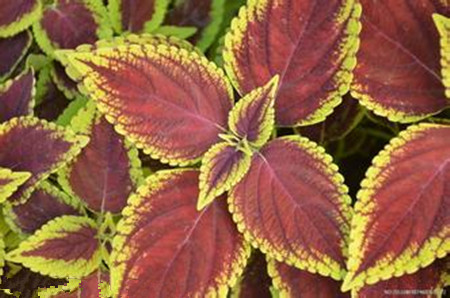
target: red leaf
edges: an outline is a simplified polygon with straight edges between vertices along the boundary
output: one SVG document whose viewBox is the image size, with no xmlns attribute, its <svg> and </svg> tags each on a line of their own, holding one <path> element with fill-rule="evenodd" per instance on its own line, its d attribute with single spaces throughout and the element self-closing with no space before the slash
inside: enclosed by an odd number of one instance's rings
<svg viewBox="0 0 450 298">
<path fill-rule="evenodd" d="M 135 188 L 138 181 L 133 180 L 141 177 L 135 177 L 135 172 L 140 171 L 140 164 L 137 156 L 138 154 L 136 149 L 131 149 L 122 136 L 117 134 L 112 125 L 107 122 L 97 111 L 93 102 L 89 102 L 86 108 L 81 110 L 73 120 L 71 125 L 74 130 L 79 133 L 83 133 L 89 136 L 90 140 L 88 144 L 69 166 L 60 172 L 59 182 L 67 192 L 78 198 L 83 202 L 91 209 L 98 212 L 108 211 L 114 213 L 120 212 L 126 204 L 128 197 Z M 133 164 L 137 161 L 137 165 Z"/>
<path fill-rule="evenodd" d="M 23 204 L 15 206 L 7 205 L 5 211 L 5 212 L 13 221 L 17 228 L 25 233 L 32 234 L 47 222 L 57 217 L 64 215 L 79 215 L 79 211 L 74 207 L 74 203 L 70 202 L 71 198 L 64 193 L 60 191 L 56 187 L 44 182 L 34 191 L 29 199 Z"/>
<path fill-rule="evenodd" d="M 64 93 L 58 89 L 55 83 L 51 80 L 50 73 L 50 69 L 43 69 L 39 74 L 39 78 L 37 83 L 35 115 L 40 118 L 50 121 L 56 120 L 61 114 L 68 106 L 70 102 L 66 97 Z"/>
<path fill-rule="evenodd" d="M 2 86 L 0 86 L 0 123 L 8 120 L 14 117 L 23 116 L 32 114 L 34 90 L 34 73 L 31 69 L 26 72 L 7 82 Z"/>
<path fill-rule="evenodd" d="M 305 138 L 295 137 L 287 137 L 274 140 L 265 145 L 258 154 L 254 155 L 251 167 L 247 174 L 235 188 L 231 191 L 229 201 L 233 218 L 248 241 L 272 258 L 292 264 L 299 268 L 341 280 L 344 273 L 344 249 L 349 231 L 351 211 L 350 204 L 351 199 L 347 194 L 348 189 L 343 184 L 343 178 L 337 171 L 337 167 L 331 163 L 331 157 L 325 154 L 323 149 Z"/>
<path fill-rule="evenodd" d="M 422 124 L 411 127 L 392 140 L 388 146 L 373 160 L 373 164 L 366 174 L 366 178 L 362 181 L 355 209 L 355 215 L 353 219 L 348 264 L 349 273 L 346 277 L 343 289 L 357 289 L 364 284 L 371 284 L 407 273 L 411 274 L 420 268 L 428 265 L 437 258 L 443 258 L 450 250 L 450 236 L 449 232 L 450 222 L 449 212 L 450 208 L 450 142 L 450 126 L 433 124 Z"/>
<path fill-rule="evenodd" d="M 358 63 L 354 73 L 355 77 L 351 87 L 353 96 L 357 98 L 368 108 L 380 115 L 388 117 L 391 121 L 412 122 L 436 113 L 449 106 L 444 94 L 445 90 L 441 81 L 440 67 L 439 36 L 432 19 L 432 14 L 436 12 L 445 13 L 444 8 L 435 1 L 431 0 L 420 0 L 416 1 L 402 0 L 396 1 L 382 0 L 378 1 L 370 0 L 362 0 L 363 12 L 362 21 L 363 29 L 360 36 L 361 44 L 357 56 Z"/>
<path fill-rule="evenodd" d="M 374 285 L 366 286 L 359 290 L 354 291 L 354 297 L 375 298 L 394 295 L 401 295 L 401 297 L 410 298 L 418 297 L 420 295 L 425 295 L 428 297 L 440 297 L 443 293 L 445 284 L 443 283 L 442 276 L 449 272 L 448 260 L 438 260 L 426 268 L 420 270 L 413 274 L 408 274 L 401 277 L 395 277 L 388 280 L 379 282 Z"/>
<path fill-rule="evenodd" d="M 242 237 L 238 232 L 227 211 L 225 198 L 218 199 L 200 212 L 195 209 L 198 195 L 198 172 L 193 170 L 172 170 L 170 171 L 161 171 L 149 177 L 146 184 L 139 188 L 137 194 L 129 198 L 129 205 L 123 212 L 124 217 L 118 225 L 118 234 L 113 242 L 111 279 L 114 294 L 122 298 L 131 297 L 135 298 L 146 297 L 152 292 L 152 297 L 202 297 L 219 293 L 225 296 L 229 285 L 233 284 L 245 265 L 249 250 Z"/>
<path fill-rule="evenodd" d="M 291 266 L 271 260 L 268 265 L 269 269 L 269 273 L 273 279 L 273 282 L 281 297 L 291 297 L 314 298 L 339 298 L 350 297 L 349 293 L 342 293 L 340 290 L 341 282 L 317 274 L 313 274 L 303 270 L 300 270 Z"/>
<path fill-rule="evenodd" d="M 280 0 L 268 0 L 264 1 L 250 1 L 245 8 L 241 10 L 238 17 L 233 20 L 230 31 L 225 38 L 224 59 L 225 67 L 235 86 L 242 95 L 265 83 L 276 74 L 280 74 L 280 86 L 275 104 L 277 125 L 287 126 L 312 124 L 323 120 L 341 100 L 341 96 L 348 91 L 351 78 L 351 72 L 355 64 L 355 54 L 357 47 L 357 37 L 359 26 L 360 5 L 354 5 L 354 1 L 338 0 L 323 0 L 319 1 L 303 0 L 296 1 Z"/>
<path fill-rule="evenodd" d="M 25 182 L 9 199 L 11 202 L 16 203 L 24 200 L 30 196 L 37 183 L 42 181 L 69 161 L 76 155 L 87 142 L 87 137 L 76 136 L 71 132 L 39 119 L 31 117 L 20 117 L 11 119 L 11 120 L 0 125 L 0 167 L 8 168 L 14 171 L 24 171 L 32 173 L 32 177 Z"/>
<path fill-rule="evenodd" d="M 32 42 L 32 36 L 29 31 L 25 31 L 12 37 L 6 38 L 0 38 L 0 80 L 12 73 L 19 63 L 23 58 L 28 50 Z"/>
<path fill-rule="evenodd" d="M 117 131 L 125 135 L 140 148 L 144 148 L 144 152 L 171 164 L 184 164 L 196 162 L 211 146 L 219 141 L 219 134 L 226 131 L 228 114 L 232 104 L 232 90 L 222 71 L 197 53 L 163 45 L 156 46 L 150 45 L 127 44 L 120 46 L 96 49 L 90 52 L 75 52 L 66 54 L 70 65 L 68 71 L 80 79 L 82 76 L 86 94 L 98 102 L 98 107 L 106 116 L 107 120 L 114 124 Z"/>
</svg>

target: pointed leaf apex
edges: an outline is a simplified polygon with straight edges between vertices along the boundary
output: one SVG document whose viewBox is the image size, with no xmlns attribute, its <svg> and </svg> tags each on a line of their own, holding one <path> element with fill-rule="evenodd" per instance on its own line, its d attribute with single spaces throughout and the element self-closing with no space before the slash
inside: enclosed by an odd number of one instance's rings
<svg viewBox="0 0 450 298">
<path fill-rule="evenodd" d="M 205 191 L 201 191 L 199 196 L 198 199 L 196 207 L 197 211 L 201 211 L 202 210 L 211 203 L 214 199 L 215 198 L 210 195 L 207 195 Z M 204 187 L 206 187 L 205 185 Z"/>
<path fill-rule="evenodd" d="M 350 291 L 353 287 L 354 279 L 352 274 L 347 274 L 344 279 L 341 287 L 341 291 L 344 292 Z"/>
</svg>

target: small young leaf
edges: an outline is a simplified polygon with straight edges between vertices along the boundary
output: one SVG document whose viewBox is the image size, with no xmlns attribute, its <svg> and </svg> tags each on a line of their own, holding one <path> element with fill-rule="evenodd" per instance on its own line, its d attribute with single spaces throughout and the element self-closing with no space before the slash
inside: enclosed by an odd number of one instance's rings
<svg viewBox="0 0 450 298">
<path fill-rule="evenodd" d="M 219 134 L 226 131 L 228 113 L 231 108 L 233 100 L 232 88 L 221 70 L 198 54 L 164 44 L 160 46 L 132 44 L 127 44 L 109 48 L 100 48 L 91 52 L 62 52 L 69 64 L 68 74 L 83 79 L 83 87 L 87 95 L 96 101 L 100 110 L 119 133 L 123 134 L 139 148 L 143 148 L 145 153 L 174 165 L 182 165 L 196 162 L 211 146 L 219 141 Z"/>
<path fill-rule="evenodd" d="M 359 288 L 365 284 L 373 284 L 379 281 L 412 273 L 430 264 L 437 258 L 442 258 L 450 252 L 450 238 L 448 233 L 450 226 L 450 218 L 447 213 L 450 208 L 450 190 L 448 182 L 450 178 L 450 126 L 431 124 L 420 124 L 409 128 L 391 141 L 389 145 L 373 160 L 373 164 L 366 174 L 366 178 L 362 181 L 355 209 L 350 238 L 348 267 L 349 273 L 345 278 L 343 289 L 346 290 Z"/>
<path fill-rule="evenodd" d="M 57 217 L 64 215 L 80 215 L 79 207 L 73 199 L 56 187 L 47 182 L 42 182 L 36 189 L 25 203 L 15 206 L 8 204 L 4 207 L 4 213 L 9 222 L 10 226 L 20 233 L 32 234 L 47 222 Z"/>
<path fill-rule="evenodd" d="M 72 119 L 71 127 L 75 132 L 89 136 L 90 141 L 73 161 L 59 173 L 58 182 L 68 193 L 77 198 L 91 209 L 98 212 L 107 211 L 114 213 L 120 212 L 126 204 L 129 195 L 134 191 L 142 176 L 137 150 L 129 145 L 121 135 L 117 134 L 113 128 L 96 109 L 94 102 L 88 102 L 85 108 L 81 109 L 77 115 Z"/>
<path fill-rule="evenodd" d="M 130 196 L 129 205 L 123 212 L 124 217 L 117 226 L 118 233 L 113 242 L 111 277 L 111 284 L 114 297 L 129 298 L 148 297 L 150 292 L 155 297 L 226 297 L 228 286 L 232 286 L 242 271 L 249 254 L 249 248 L 237 230 L 226 209 L 226 200 L 222 199 L 215 201 L 200 212 L 195 209 L 199 192 L 198 187 L 198 170 L 177 170 L 161 171 L 149 177 L 146 183 L 138 189 L 137 194 Z"/>
<path fill-rule="evenodd" d="M 66 215 L 55 219 L 49 222 L 34 234 L 21 243 L 17 249 L 12 251 L 7 254 L 6 259 L 12 262 L 21 263 L 26 267 L 45 275 L 48 275 L 55 278 L 81 278 L 88 275 L 98 268 L 101 260 L 99 242 L 97 235 L 96 223 L 87 217 L 83 217 Z"/>
<path fill-rule="evenodd" d="M 55 4 L 50 5 L 45 8 L 42 18 L 33 24 L 33 30 L 38 44 L 47 55 L 52 56 L 54 49 L 72 49 L 82 44 L 92 44 L 99 38 L 106 38 L 111 36 L 112 32 L 107 21 L 107 12 L 101 0 L 56 0 Z"/>
<path fill-rule="evenodd" d="M 41 0 L 0 0 L 0 37 L 7 37 L 12 36 L 22 31 L 28 27 L 33 23 L 39 19 L 41 15 Z"/>
<path fill-rule="evenodd" d="M 27 172 L 13 172 L 9 169 L 4 168 L 0 167 L 0 203 L 2 203 L 18 189 L 18 187 L 25 183 L 32 175 L 31 173 Z"/>
<path fill-rule="evenodd" d="M 205 52 L 214 41 L 215 38 L 220 29 L 223 17 L 225 0 L 185 0 L 183 1 L 178 1 L 173 9 L 167 14 L 166 21 L 167 24 L 182 26 L 192 26 L 198 28 L 197 33 L 189 39 L 192 42 L 204 52 Z"/>
<path fill-rule="evenodd" d="M 374 285 L 367 285 L 360 289 L 352 291 L 352 297 L 377 298 L 383 295 L 394 295 L 400 293 L 411 293 L 415 298 L 418 295 L 426 295 L 430 297 L 444 297 L 444 288 L 446 285 L 443 276 L 448 273 L 450 268 L 448 260 L 444 259 L 440 260 L 437 260 L 430 265 L 412 274 L 407 274 L 400 277 L 394 277 L 386 281 L 379 282 Z"/>
<path fill-rule="evenodd" d="M 14 78 L 0 85 L 0 123 L 7 121 L 14 117 L 32 115 L 33 111 L 35 87 L 34 71 L 31 69 Z"/>
<path fill-rule="evenodd" d="M 113 24 L 115 30 L 119 33 L 126 31 L 136 33 L 147 32 L 149 33 L 155 30 L 162 22 L 168 5 L 170 1 L 168 0 L 110 0 L 109 2 L 108 9 L 110 14 L 110 18 Z"/>
<path fill-rule="evenodd" d="M 246 95 L 235 105 L 229 115 L 228 124 L 231 131 L 240 138 L 248 141 L 250 145 L 258 148 L 264 145 L 271 136 L 275 122 L 275 112 L 274 107 L 276 92 L 277 92 L 279 76 L 277 75 L 264 85 L 264 86 L 257 88 Z"/>
<path fill-rule="evenodd" d="M 347 298 L 351 297 L 349 293 L 342 293 L 340 290 L 341 282 L 317 274 L 313 274 L 282 263 L 280 263 L 274 260 L 268 260 L 268 267 L 269 275 L 272 277 L 274 286 L 278 290 L 280 297 L 292 297 L 313 298 L 320 297 Z"/>
<path fill-rule="evenodd" d="M 32 117 L 21 117 L 14 118 L 0 125 L 0 167 L 11 169 L 13 171 L 24 171 L 29 172 L 33 175 L 22 185 L 18 189 L 8 200 L 14 204 L 22 202 L 28 198 L 38 183 L 44 180 L 52 173 L 56 171 L 72 159 L 88 142 L 88 138 L 83 136 L 76 136 L 73 132 L 66 130 L 51 123 Z"/>
<path fill-rule="evenodd" d="M 441 59 L 441 67 L 442 81 L 446 89 L 446 97 L 450 99 L 450 19 L 442 15 L 437 14 L 433 14 L 433 19 L 440 35 Z"/>
<path fill-rule="evenodd" d="M 31 45 L 32 41 L 32 37 L 31 33 L 27 30 L 12 37 L 6 38 L 0 38 L 0 81 L 2 81 L 12 73 L 18 65 L 25 55 Z"/>
<path fill-rule="evenodd" d="M 241 180 L 250 168 L 251 156 L 241 151 L 234 146 L 225 142 L 221 142 L 211 147 L 202 160 L 202 165 L 200 169 L 199 185 L 200 191 L 196 209 L 201 210 L 213 201 L 217 197 L 229 190 Z"/>
<path fill-rule="evenodd" d="M 276 74 L 280 74 L 280 84 L 275 105 L 277 125 L 288 126 L 313 124 L 324 120 L 341 101 L 341 96 L 347 92 L 352 78 L 352 71 L 356 63 L 355 55 L 358 47 L 358 34 L 360 30 L 359 19 L 362 7 L 353 0 L 322 0 L 318 1 L 306 0 L 297 1 L 283 0 L 251 0 L 240 10 L 239 16 L 232 21 L 231 28 L 225 37 L 224 58 L 225 68 L 237 90 L 242 95 L 264 84 Z"/>
<path fill-rule="evenodd" d="M 55 62 L 51 70 L 51 75 L 54 82 L 59 90 L 63 92 L 65 96 L 69 99 L 73 99 L 78 95 L 78 91 L 76 82 L 75 82 L 68 77 L 63 66 L 59 63 Z"/>
<path fill-rule="evenodd" d="M 388 117 L 390 121 L 413 122 L 439 112 L 449 106 L 445 96 L 440 73 L 439 56 L 439 36 L 432 19 L 432 14 L 443 11 L 436 1 L 430 0 L 417 1 L 401 0 L 397 1 L 383 0 L 376 1 L 370 0 L 360 0 L 363 10 L 361 40 L 361 44 L 357 54 L 358 63 L 354 72 L 354 79 L 351 86 L 351 94 L 369 109 L 374 111 L 378 115 Z"/>
<path fill-rule="evenodd" d="M 350 228 L 351 210 L 347 187 L 343 183 L 343 178 L 337 171 L 337 166 L 331 163 L 332 158 L 324 153 L 324 149 L 307 139 L 296 136 L 277 138 L 266 144 L 253 158 L 250 169 L 245 177 L 232 190 L 229 195 L 229 207 L 234 220 L 249 242 L 268 256 L 310 272 L 332 277 L 337 280 L 342 279 L 345 272 L 345 249 Z"/>
</svg>

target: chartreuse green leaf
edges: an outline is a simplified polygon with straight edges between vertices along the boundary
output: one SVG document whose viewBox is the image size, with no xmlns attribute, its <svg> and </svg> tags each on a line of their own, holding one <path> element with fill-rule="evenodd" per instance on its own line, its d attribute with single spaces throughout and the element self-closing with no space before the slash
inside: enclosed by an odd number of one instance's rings
<svg viewBox="0 0 450 298">
<path fill-rule="evenodd" d="M 152 34 L 160 34 L 166 36 L 173 36 L 182 39 L 186 39 L 193 35 L 197 32 L 197 28 L 195 27 L 190 27 L 172 26 L 166 25 L 168 26 L 161 26 L 152 32 Z"/>
<path fill-rule="evenodd" d="M 24 117 L 16 117 L 6 122 L 0 124 L 0 167 L 12 169 L 17 172 L 28 172 L 33 175 L 22 185 L 18 189 L 9 199 L 11 203 L 16 204 L 20 202 L 24 202 L 31 194 L 38 184 L 47 178 L 50 174 L 55 172 L 65 165 L 78 154 L 81 150 L 88 142 L 88 137 L 75 135 L 71 130 L 60 127 L 52 123 L 34 117 L 26 116 Z"/>
<path fill-rule="evenodd" d="M 37 0 L 0 0 L 0 38 L 12 36 L 24 30 L 40 18 L 42 11 L 41 2 L 43 1 Z"/>
<path fill-rule="evenodd" d="M 250 167 L 251 159 L 251 155 L 239 149 L 234 145 L 225 142 L 221 142 L 211 147 L 209 151 L 203 156 L 202 163 L 200 170 L 199 185 L 200 191 L 196 209 L 201 210 L 213 201 L 214 199 L 230 189 L 240 181 L 247 172 Z"/>
<path fill-rule="evenodd" d="M 433 19 L 440 35 L 441 59 L 441 67 L 442 81 L 446 89 L 446 97 L 450 99 L 450 18 L 444 16 L 439 14 L 433 14 Z"/>
<path fill-rule="evenodd" d="M 4 201 L 17 190 L 17 188 L 27 181 L 32 175 L 30 172 L 14 172 L 9 169 L 3 168 L 0 167 L 0 203 Z"/>
<path fill-rule="evenodd" d="M 276 94 L 278 87 L 279 77 L 277 74 L 263 86 L 255 89 L 241 99 L 233 108 L 229 115 L 228 123 L 230 131 L 233 133 L 240 139 L 244 139 L 248 141 L 249 145 L 258 148 L 264 145 L 270 137 L 274 128 L 275 120 L 275 111 L 274 107 Z"/>
<path fill-rule="evenodd" d="M 450 188 L 448 182 L 450 178 L 450 125 L 422 124 L 409 127 L 390 142 L 373 160 L 373 165 L 369 168 L 358 192 L 350 237 L 349 256 L 347 263 L 348 273 L 341 288 L 345 291 L 376 283 L 406 274 L 411 274 L 429 265 L 439 258 L 444 258 L 450 251 L 450 218 L 447 213 L 450 208 Z"/>
<path fill-rule="evenodd" d="M 125 31 L 128 32 L 138 33 L 147 32 L 149 33 L 154 31 L 163 21 L 166 11 L 170 1 L 168 0 L 109 0 L 108 7 L 111 21 L 116 32 L 121 33 Z"/>
<path fill-rule="evenodd" d="M 161 297 L 227 297 L 229 286 L 233 286 L 244 268 L 250 251 L 248 246 L 232 221 L 226 207 L 226 199 L 216 200 L 201 211 L 196 211 L 196 205 L 199 192 L 198 170 L 179 169 L 178 170 L 160 171 L 148 177 L 146 182 L 128 199 L 128 205 L 122 213 L 123 217 L 117 226 L 117 233 L 113 241 L 113 248 L 111 256 L 111 286 L 114 297 L 128 298 Z"/>
<path fill-rule="evenodd" d="M 112 125 L 106 121 L 96 108 L 95 102 L 89 101 L 85 107 L 81 109 L 71 122 L 71 128 L 77 133 L 89 136 L 90 141 L 78 156 L 63 169 L 59 172 L 58 181 L 65 191 L 96 212 L 107 212 L 119 213 L 126 204 L 127 199 L 143 178 L 137 149 L 124 139 L 124 137 L 116 133 Z"/>
<path fill-rule="evenodd" d="M 173 165 L 181 165 L 192 164 L 199 161 L 209 148 L 220 140 L 219 135 L 226 132 L 228 112 L 232 109 L 233 91 L 222 70 L 206 59 L 203 55 L 166 43 L 157 45 L 124 43 L 126 44 L 105 48 L 99 48 L 86 52 L 82 49 L 77 51 L 61 53 L 63 62 L 69 65 L 67 72 L 76 80 L 82 80 L 82 91 L 97 103 L 98 108 L 114 126 L 117 132 L 125 136 L 139 148 L 154 158 Z"/>
<path fill-rule="evenodd" d="M 6 256 L 6 260 L 13 262 L 20 263 L 34 271 L 56 278 L 81 278 L 88 275 L 98 268 L 101 261 L 100 246 L 97 236 L 97 229 L 96 224 L 93 220 L 86 217 L 66 215 L 55 219 L 47 223 L 43 227 L 21 243 L 18 248 L 10 252 Z"/>
</svg>

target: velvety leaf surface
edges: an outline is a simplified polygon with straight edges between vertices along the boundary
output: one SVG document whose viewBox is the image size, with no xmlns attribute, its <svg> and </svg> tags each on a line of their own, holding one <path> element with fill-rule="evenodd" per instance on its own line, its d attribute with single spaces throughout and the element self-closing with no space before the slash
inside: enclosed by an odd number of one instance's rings
<svg viewBox="0 0 450 298">
<path fill-rule="evenodd" d="M 17 249 L 12 251 L 7 254 L 7 260 L 12 262 L 21 263 L 26 267 L 30 268 L 34 271 L 56 278 L 81 278 L 90 274 L 97 268 L 101 260 L 96 224 L 92 219 L 85 217 L 66 215 L 57 218 L 49 222 L 34 234 L 22 242 Z"/>
<path fill-rule="evenodd" d="M 168 24 L 182 26 L 192 26 L 198 28 L 197 33 L 188 39 L 203 51 L 204 51 L 210 46 L 219 31 L 223 16 L 225 0 L 185 0 L 180 2 L 166 15 L 166 23 Z"/>
<path fill-rule="evenodd" d="M 41 1 L 37 0 L 0 0 L 0 7 L 2 8 L 0 11 L 0 37 L 7 37 L 12 36 L 21 31 L 25 29 L 29 26 L 39 18 L 41 14 Z"/>
<path fill-rule="evenodd" d="M 57 0 L 55 5 L 50 5 L 46 7 L 40 20 L 33 25 L 33 29 L 39 46 L 49 55 L 52 55 L 54 49 L 72 49 L 82 44 L 92 44 L 100 37 L 106 38 L 110 35 L 104 22 L 106 12 L 101 0 Z"/>
<path fill-rule="evenodd" d="M 355 77 L 351 87 L 352 95 L 359 99 L 361 103 L 379 115 L 388 117 L 391 121 L 412 122 L 438 112 L 448 106 L 445 96 L 440 73 L 439 36 L 432 19 L 432 14 L 445 10 L 439 7 L 436 1 L 430 0 L 410 1 L 406 0 L 394 1 L 384 0 L 380 1 L 368 0 L 362 0 L 363 11 L 362 22 L 363 28 L 360 36 L 361 44 L 357 56 L 358 63 L 354 73 Z"/>
<path fill-rule="evenodd" d="M 18 187 L 25 183 L 32 175 L 31 173 L 27 172 L 14 172 L 9 169 L 4 168 L 0 167 L 0 202 L 4 201 L 16 191 Z"/>
<path fill-rule="evenodd" d="M 69 64 L 68 73 L 77 76 L 82 76 L 85 91 L 88 96 L 98 102 L 98 108 L 115 127 L 118 132 L 125 135 L 140 148 L 153 157 L 172 164 L 185 164 L 195 162 L 214 144 L 219 140 L 219 134 L 226 131 L 228 113 L 232 104 L 232 90 L 222 71 L 197 53 L 162 45 L 158 46 L 148 45 L 129 44 L 112 48 L 102 48 L 89 52 L 80 52 L 66 53 Z"/>
<path fill-rule="evenodd" d="M 268 268 L 270 276 L 272 277 L 274 286 L 279 292 L 280 297 L 289 297 L 296 298 L 294 297 L 311 298 L 339 298 L 350 297 L 350 293 L 342 293 L 340 290 L 341 282 L 317 274 L 313 274 L 303 270 L 300 270 L 291 266 L 272 260 L 268 262 Z"/>
<path fill-rule="evenodd" d="M 299 134 L 308 138 L 320 144 L 332 142 L 343 138 L 351 131 L 355 128 L 365 115 L 365 110 L 358 102 L 358 101 L 347 94 L 347 95 L 343 97 L 343 102 L 335 108 L 332 114 L 327 117 L 325 121 L 317 124 L 298 128 Z"/>
<path fill-rule="evenodd" d="M 361 289 L 353 292 L 355 297 L 374 298 L 403 294 L 400 296 L 410 298 L 417 297 L 420 295 L 427 295 L 427 297 L 441 297 L 444 286 L 442 278 L 444 272 L 450 269 L 446 264 L 446 259 L 438 260 L 429 266 L 418 271 L 416 273 L 403 275 L 402 277 L 394 277 L 386 281 L 382 281 L 375 284 L 376 285 L 365 286 Z"/>
<path fill-rule="evenodd" d="M 7 213 L 10 217 L 16 227 L 21 231 L 28 234 L 32 234 L 47 222 L 57 217 L 64 215 L 80 215 L 75 204 L 69 196 L 61 191 L 56 187 L 49 183 L 43 182 L 36 189 L 25 203 L 15 206 L 7 205 Z"/>
<path fill-rule="evenodd" d="M 252 254 L 246 267 L 243 274 L 241 275 L 241 279 L 238 283 L 233 290 L 231 297 L 234 298 L 271 298 L 272 296 L 270 289 L 272 282 L 270 277 L 267 272 L 267 263 L 264 255 L 260 252 L 255 250 Z"/>
<path fill-rule="evenodd" d="M 109 0 L 109 10 L 113 24 L 117 32 L 127 31 L 137 33 L 144 31 L 146 32 L 150 32 L 157 28 L 162 23 L 169 0 Z"/>
<path fill-rule="evenodd" d="M 230 191 L 229 204 L 234 220 L 249 242 L 270 257 L 293 265 L 301 269 L 331 277 L 338 280 L 343 278 L 345 265 L 344 260 L 347 237 L 349 233 L 351 212 L 350 204 L 351 200 L 347 194 L 348 190 L 343 183 L 343 178 L 337 171 L 337 166 L 332 163 L 331 157 L 325 154 L 323 149 L 307 139 L 298 137 L 285 137 L 273 140 L 260 149 L 260 153 L 254 155 L 250 169 L 245 177 Z"/>
<path fill-rule="evenodd" d="M 83 202 L 91 209 L 98 212 L 105 211 L 116 213 L 120 212 L 126 204 L 128 197 L 135 188 L 139 178 L 140 164 L 137 150 L 129 147 L 122 136 L 116 133 L 112 125 L 107 122 L 96 110 L 95 103 L 89 102 L 85 108 L 81 110 L 72 121 L 71 126 L 77 133 L 82 133 L 90 137 L 90 141 L 82 151 L 67 168 L 63 169 L 58 180 L 65 190 Z"/>
<path fill-rule="evenodd" d="M 32 35 L 28 30 L 8 38 L 0 38 L 0 81 L 11 74 L 19 63 L 23 58 L 28 50 L 32 42 Z"/>
<path fill-rule="evenodd" d="M 71 131 L 63 129 L 51 123 L 31 117 L 14 118 L 0 125 L 0 167 L 8 168 L 14 171 L 24 171 L 29 172 L 33 175 L 22 185 L 18 189 L 8 200 L 15 204 L 28 198 L 37 184 L 71 160 L 81 149 L 88 141 L 86 137 L 74 135 Z"/>
<path fill-rule="evenodd" d="M 242 139 L 246 139 L 253 147 L 260 147 L 265 144 L 270 137 L 274 128 L 275 118 L 275 113 L 274 106 L 276 93 L 278 86 L 279 77 L 276 76 L 263 86 L 255 89 L 238 101 L 230 113 L 228 122 L 230 130 L 237 136 Z"/>
<path fill-rule="evenodd" d="M 33 98 L 35 90 L 34 87 L 35 80 L 34 79 L 34 71 L 31 69 L 11 80 L 5 82 L 4 84 L 0 85 L 0 123 L 7 121 L 14 117 L 29 115 L 33 113 Z"/>
<path fill-rule="evenodd" d="M 312 124 L 323 120 L 341 100 L 341 96 L 347 92 L 352 77 L 351 72 L 356 64 L 355 55 L 357 48 L 357 35 L 360 29 L 359 18 L 362 8 L 352 0 L 323 0 L 319 1 L 301 0 L 297 1 L 285 0 L 262 0 L 258 1 L 249 1 L 246 7 L 241 10 L 238 17 L 233 20 L 230 31 L 225 38 L 224 59 L 225 67 L 235 86 L 242 95 L 265 83 L 276 74 L 280 74 L 280 85 L 276 101 L 276 121 L 278 125 L 287 126 Z"/>
<path fill-rule="evenodd" d="M 440 35 L 440 43 L 441 51 L 440 49 L 441 57 L 441 70 L 442 80 L 444 85 L 446 89 L 446 97 L 450 99 L 450 18 L 438 14 L 434 14 L 433 17 L 435 24 Z"/>
<path fill-rule="evenodd" d="M 230 189 L 240 181 L 247 172 L 250 166 L 251 160 L 251 155 L 243 152 L 234 146 L 229 144 L 226 142 L 221 142 L 211 147 L 202 160 L 202 165 L 200 169 L 199 185 L 200 191 L 196 209 L 201 210 L 210 203 L 217 197 Z"/>
<path fill-rule="evenodd" d="M 348 264 L 349 273 L 344 282 L 344 289 L 358 288 L 365 284 L 372 284 L 392 277 L 415 272 L 421 267 L 427 266 L 437 258 L 443 258 L 450 250 L 450 236 L 449 232 L 450 220 L 449 212 L 450 202 L 450 126 L 434 124 L 420 124 L 402 132 L 397 138 L 391 140 L 390 144 L 373 160 L 373 164 L 366 174 L 366 178 L 362 181 L 355 209 L 356 214 L 353 219 Z"/>
<path fill-rule="evenodd" d="M 118 225 L 118 234 L 113 242 L 111 281 L 114 294 L 124 298 L 129 297 L 137 298 L 146 297 L 151 293 L 153 297 L 205 297 L 217 295 L 226 296 L 228 284 L 232 285 L 243 270 L 249 253 L 249 249 L 233 223 L 226 208 L 226 199 L 220 198 L 199 213 L 196 209 L 198 190 L 198 171 L 192 170 L 161 171 L 150 176 L 145 184 L 139 188 L 137 194 L 129 198 L 129 205 L 123 212 L 124 217 Z"/>
</svg>

